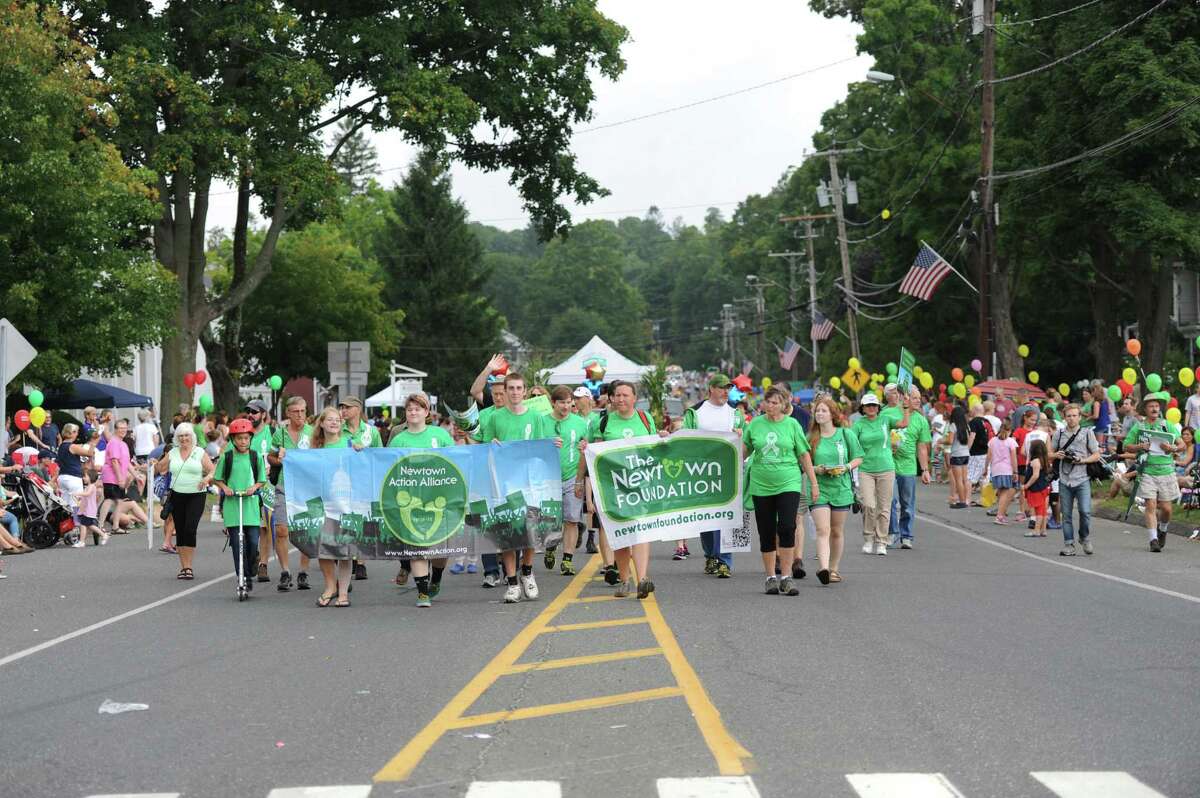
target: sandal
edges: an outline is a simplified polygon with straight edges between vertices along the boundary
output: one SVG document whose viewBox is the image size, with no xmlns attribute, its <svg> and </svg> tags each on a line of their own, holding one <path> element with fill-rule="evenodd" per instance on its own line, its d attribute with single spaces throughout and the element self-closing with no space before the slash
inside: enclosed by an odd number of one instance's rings
<svg viewBox="0 0 1200 798">
<path fill-rule="evenodd" d="M 176 578 L 179 580 L 193 580 L 194 578 L 193 570 L 190 568 L 181 568 Z"/>
<path fill-rule="evenodd" d="M 316 606 L 321 607 L 329 607 L 336 597 L 336 594 L 326 595 L 322 594 L 316 602 Z"/>
<path fill-rule="evenodd" d="M 351 603 L 349 599 L 346 599 L 344 602 L 338 601 L 333 604 L 334 607 L 343 608 L 351 607 Z"/>
<path fill-rule="evenodd" d="M 839 573 L 835 571 L 831 571 L 829 574 L 829 582 L 835 583 L 842 582 L 843 580 Z"/>
</svg>

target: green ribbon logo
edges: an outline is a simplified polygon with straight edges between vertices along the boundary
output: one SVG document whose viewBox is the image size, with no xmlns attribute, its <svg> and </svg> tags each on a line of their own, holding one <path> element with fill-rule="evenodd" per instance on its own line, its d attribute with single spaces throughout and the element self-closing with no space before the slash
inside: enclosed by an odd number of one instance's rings
<svg viewBox="0 0 1200 798">
<path fill-rule="evenodd" d="M 403 543 L 414 546 L 432 546 L 444 541 L 461 530 L 464 523 L 468 497 L 467 481 L 457 465 L 449 458 L 431 451 L 410 454 L 397 460 L 386 474 L 381 489 L 380 504 L 384 530 Z"/>
</svg>

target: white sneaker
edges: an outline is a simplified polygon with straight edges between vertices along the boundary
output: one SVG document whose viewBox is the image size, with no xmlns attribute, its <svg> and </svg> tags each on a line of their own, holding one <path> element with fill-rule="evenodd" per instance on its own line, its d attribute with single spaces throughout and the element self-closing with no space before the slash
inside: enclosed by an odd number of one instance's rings
<svg viewBox="0 0 1200 798">
<path fill-rule="evenodd" d="M 895 534 L 889 534 L 888 543 L 887 545 L 890 547 L 896 547 L 899 542 L 899 536 Z"/>
<path fill-rule="evenodd" d="M 865 554 L 870 554 L 874 553 L 874 544 L 871 542 L 865 542 L 862 547 L 862 552 Z"/>
<path fill-rule="evenodd" d="M 85 548 L 85 542 L 81 537 L 79 540 L 71 544 L 71 548 Z"/>
<path fill-rule="evenodd" d="M 507 584 L 504 596 L 504 603 L 517 603 L 521 600 L 522 592 L 519 584 Z"/>
<path fill-rule="evenodd" d="M 911 538 L 906 538 L 901 540 L 901 549 L 913 549 L 913 544 Z"/>
<path fill-rule="evenodd" d="M 539 590 L 533 575 L 519 577 L 520 587 L 524 597 L 529 600 L 536 600 L 539 596 Z"/>
<path fill-rule="evenodd" d="M 875 547 L 875 555 L 885 556 L 887 553 L 887 545 L 884 543 L 877 543 Z"/>
</svg>

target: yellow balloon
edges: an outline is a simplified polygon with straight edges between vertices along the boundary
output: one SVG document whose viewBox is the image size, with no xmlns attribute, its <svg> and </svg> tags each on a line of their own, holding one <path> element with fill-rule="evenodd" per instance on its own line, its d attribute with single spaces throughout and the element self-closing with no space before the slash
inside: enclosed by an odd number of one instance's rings
<svg viewBox="0 0 1200 798">
<path fill-rule="evenodd" d="M 829 383 L 830 387 L 834 389 L 839 389 L 841 386 L 841 381 L 839 377 L 835 376 L 830 378 Z"/>
<path fill-rule="evenodd" d="M 882 210 L 880 215 L 882 219 L 886 221 L 891 217 L 891 213 L 889 209 L 886 208 Z"/>
<path fill-rule="evenodd" d="M 1177 406 L 1167 410 L 1165 415 L 1168 421 L 1169 421 L 1173 424 L 1179 424 L 1181 419 L 1181 413 Z"/>
<path fill-rule="evenodd" d="M 1030 350 L 1028 346 L 1024 344 L 1020 344 L 1018 347 L 1018 353 L 1020 357 L 1025 358 L 1029 356 Z"/>
<path fill-rule="evenodd" d="M 45 408 L 38 406 L 29 411 L 30 424 L 34 427 L 40 427 L 45 423 L 47 415 Z"/>
<path fill-rule="evenodd" d="M 855 357 L 848 358 L 848 365 L 850 369 L 856 369 L 860 367 L 860 363 L 859 359 Z"/>
<path fill-rule="evenodd" d="M 1186 387 L 1190 387 L 1195 381 L 1195 373 L 1190 367 L 1184 367 L 1179 370 L 1178 376 L 1180 384 Z"/>
<path fill-rule="evenodd" d="M 770 377 L 764 376 L 761 381 L 761 386 L 764 391 L 769 389 L 773 383 Z"/>
<path fill-rule="evenodd" d="M 1034 371 L 1030 371 L 1028 374 L 1028 381 L 1036 386 L 1038 383 L 1040 378 L 1038 372 Z"/>
<path fill-rule="evenodd" d="M 920 383 L 923 388 L 927 390 L 931 389 L 933 382 L 933 376 L 928 372 L 923 372 L 919 378 Z"/>
<path fill-rule="evenodd" d="M 964 379 L 964 383 L 968 389 L 974 387 L 975 383 L 975 379 L 973 375 L 967 374 Z"/>
<path fill-rule="evenodd" d="M 968 406 L 973 406 L 982 402 L 979 396 L 975 394 L 970 394 L 968 398 Z"/>
<path fill-rule="evenodd" d="M 1137 385 L 1137 372 L 1131 367 L 1127 367 L 1122 371 L 1122 376 L 1125 381 L 1131 385 Z"/>
<path fill-rule="evenodd" d="M 1061 383 L 1058 387 L 1059 393 L 1064 397 L 1068 397 L 1070 392 L 1070 386 L 1065 383 Z"/>
<path fill-rule="evenodd" d="M 967 388 L 961 383 L 955 383 L 952 387 L 952 392 L 957 398 L 962 399 L 967 395 Z"/>
</svg>

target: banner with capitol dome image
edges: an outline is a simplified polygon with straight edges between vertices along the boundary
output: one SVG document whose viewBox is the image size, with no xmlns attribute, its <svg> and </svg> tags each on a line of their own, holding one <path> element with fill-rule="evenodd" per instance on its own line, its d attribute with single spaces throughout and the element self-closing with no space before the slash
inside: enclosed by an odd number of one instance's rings
<svg viewBox="0 0 1200 798">
<path fill-rule="evenodd" d="M 317 557 L 321 546 L 354 545 L 360 559 L 440 558 L 526 548 L 541 548 L 546 537 L 559 537 L 562 527 L 561 474 L 558 451 L 552 441 L 543 440 L 431 449 L 371 448 L 358 451 L 351 449 L 289 450 L 283 476 L 291 542 L 309 557 Z"/>
<path fill-rule="evenodd" d="M 612 548 L 622 548 L 641 543 L 694 537 L 708 530 L 742 529 L 743 525 L 742 490 L 742 442 L 738 434 L 683 429 L 666 438 L 646 436 L 589 444 L 585 451 L 595 504 Z"/>
</svg>

